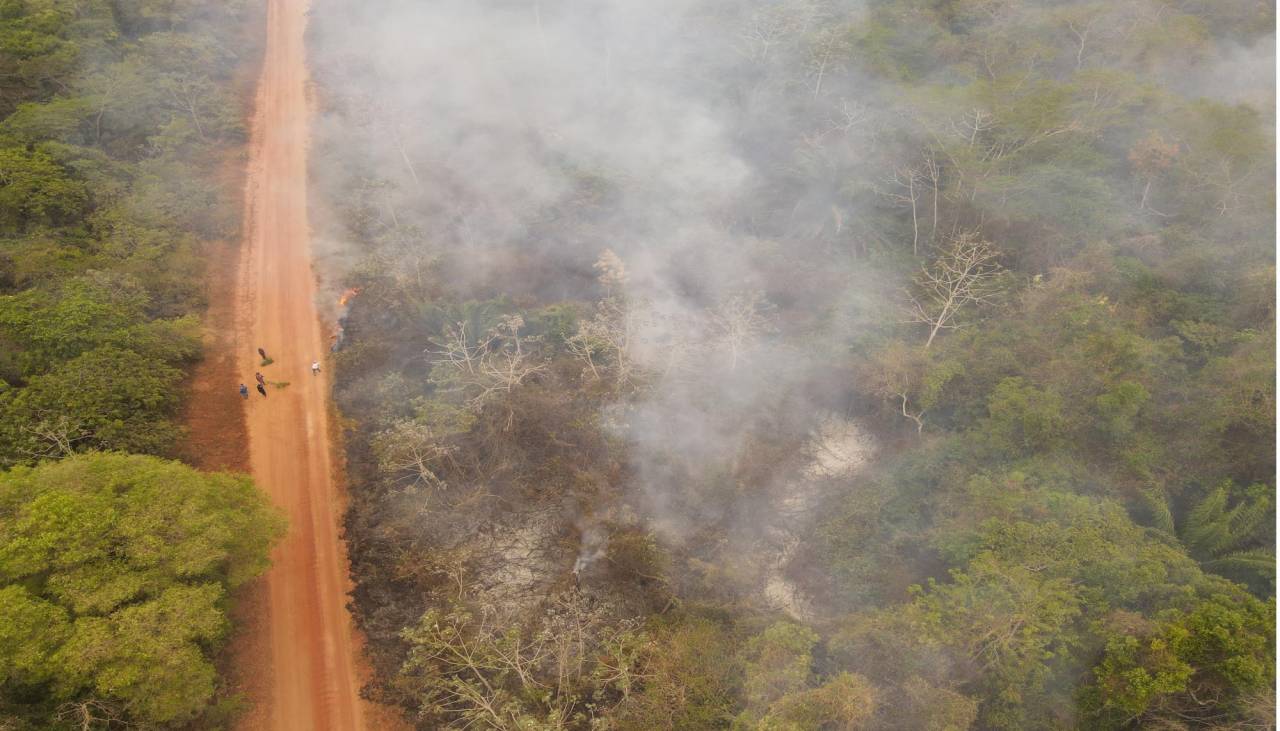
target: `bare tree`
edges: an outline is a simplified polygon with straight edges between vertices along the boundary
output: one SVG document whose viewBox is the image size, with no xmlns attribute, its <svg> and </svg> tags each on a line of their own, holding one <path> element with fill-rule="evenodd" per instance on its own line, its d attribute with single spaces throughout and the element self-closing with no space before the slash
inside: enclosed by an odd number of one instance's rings
<svg viewBox="0 0 1280 731">
<path fill-rule="evenodd" d="M 915 423 L 918 436 L 923 432 L 925 409 L 919 408 L 911 408 L 908 394 L 904 390 L 893 393 L 900 399 L 902 415 Z"/>
<path fill-rule="evenodd" d="M 617 388 L 623 388 L 632 383 L 636 375 L 635 353 L 642 327 L 643 309 L 619 298 L 611 297 L 599 302 L 594 318 L 579 322 L 579 331 L 566 342 L 568 350 L 584 363 L 594 379 L 602 379 L 604 371 L 610 372 Z"/>
<path fill-rule="evenodd" d="M 1102 18 L 1101 13 L 1084 18 L 1071 18 L 1065 22 L 1076 42 L 1075 61 L 1075 67 L 1078 71 L 1083 65 L 1086 47 L 1094 27 Z"/>
<path fill-rule="evenodd" d="M 815 99 L 821 95 L 823 84 L 827 75 L 839 67 L 849 49 L 847 31 L 841 25 L 832 27 L 825 27 L 818 31 L 810 42 L 808 52 L 807 69 L 813 88 L 813 95 Z"/>
<path fill-rule="evenodd" d="M 580 321 L 578 332 L 566 341 L 567 349 L 585 365 L 584 372 L 594 380 L 610 378 L 617 389 L 626 389 L 645 379 L 667 379 L 687 374 L 695 354 L 702 351 L 706 325 L 704 319 L 678 308 L 664 311 L 647 301 L 609 297 L 598 303 L 595 317 Z"/>
<path fill-rule="evenodd" d="M 598 258 L 593 267 L 599 273 L 597 278 L 601 285 L 609 295 L 619 294 L 625 287 L 629 280 L 627 268 L 624 261 L 611 249 L 605 249 Z"/>
<path fill-rule="evenodd" d="M 919 257 L 919 242 L 920 238 L 918 204 L 923 187 L 923 171 L 915 166 L 901 166 L 895 168 L 891 177 L 886 181 L 891 187 L 886 190 L 877 190 L 881 196 L 896 206 L 906 206 L 910 210 L 913 228 L 913 256 Z"/>
<path fill-rule="evenodd" d="M 750 60 L 761 64 L 766 63 L 774 47 L 780 45 L 789 34 L 794 32 L 795 22 L 781 6 L 771 6 L 753 12 L 748 20 L 738 34 L 741 52 Z"/>
<path fill-rule="evenodd" d="M 648 644 L 638 633 L 635 621 L 612 621 L 604 607 L 574 592 L 551 597 L 536 627 L 522 630 L 523 621 L 491 606 L 481 606 L 477 612 L 430 610 L 405 637 L 412 647 L 400 680 L 405 687 L 416 688 L 429 708 L 440 714 L 457 717 L 467 728 L 561 728 L 575 713 L 594 718 L 611 708 L 584 702 L 591 688 L 614 690 L 623 699 L 643 677 L 641 665 Z"/>
<path fill-rule="evenodd" d="M 902 416 L 914 422 L 918 434 L 922 433 L 927 409 L 924 405 L 915 403 L 918 389 L 925 369 L 925 356 L 917 349 L 909 347 L 904 343 L 895 341 L 874 356 L 863 375 L 864 382 L 876 393 L 882 397 L 898 403 Z"/>
<path fill-rule="evenodd" d="M 958 315 L 969 307 L 991 302 L 998 293 L 998 276 L 1001 270 L 998 260 L 999 252 L 976 231 L 966 231 L 949 237 L 944 241 L 936 259 L 930 264 L 923 265 L 916 277 L 914 291 L 909 292 L 911 322 L 923 323 L 929 327 L 929 335 L 924 347 L 928 350 L 940 330 L 959 328 Z"/>
<path fill-rule="evenodd" d="M 50 414 L 46 412 L 40 420 L 29 426 L 24 426 L 23 430 L 35 438 L 35 442 L 38 446 L 22 450 L 30 456 L 38 459 L 66 457 L 74 453 L 76 443 L 94 436 L 82 423 L 63 414 Z"/>
<path fill-rule="evenodd" d="M 424 615 L 417 630 L 406 636 L 414 645 L 406 669 L 424 668 L 425 699 L 442 712 L 458 715 L 470 725 L 502 729 L 518 724 L 521 715 L 510 690 L 502 686 L 495 675 L 502 674 L 518 677 L 529 691 L 545 688 L 542 683 L 529 683 L 533 670 L 546 658 L 546 650 L 541 644 L 527 639 L 520 633 L 508 633 L 494 611 L 486 609 L 477 617 L 463 613 L 439 614 L 433 610 Z"/>
<path fill-rule="evenodd" d="M 826 148 L 830 140 L 850 136 L 854 130 L 866 122 L 869 115 L 869 108 L 863 103 L 841 98 L 839 104 L 832 107 L 826 118 L 813 128 L 803 133 L 800 138 L 812 160 L 816 163 L 829 167 L 831 163 Z"/>
<path fill-rule="evenodd" d="M 580 321 L 578 332 L 566 341 L 568 351 L 583 362 L 594 380 L 600 380 L 606 370 L 610 371 L 618 388 L 625 387 L 632 381 L 635 369 L 635 352 L 640 336 L 645 310 L 642 304 L 626 300 L 624 292 L 629 279 L 626 264 L 612 249 L 605 249 L 594 264 L 598 280 L 607 295 L 597 306 L 596 314 L 589 320 Z"/>
<path fill-rule="evenodd" d="M 375 437 L 372 444 L 382 470 L 399 476 L 413 487 L 423 485 L 437 489 L 444 489 L 447 483 L 437 474 L 444 467 L 452 463 L 456 447 L 445 442 L 429 425 L 414 420 L 401 420 Z"/>
<path fill-rule="evenodd" d="M 134 726 L 135 725 L 126 721 L 119 709 L 105 702 L 90 698 L 82 700 L 66 702 L 59 706 L 56 712 L 57 720 L 68 724 L 81 731 L 88 731 L 99 728 L 118 728 Z"/>
<path fill-rule="evenodd" d="M 867 104 L 842 98 L 837 108 L 833 109 L 828 118 L 828 128 L 833 131 L 838 131 L 846 134 L 855 128 L 861 125 L 868 119 L 870 110 Z"/>
<path fill-rule="evenodd" d="M 772 307 L 761 293 L 755 292 L 748 294 L 738 294 L 725 299 L 710 313 L 710 323 L 717 336 L 718 344 L 728 351 L 730 371 L 736 370 L 742 352 L 758 337 L 769 332 L 773 329 Z"/>
<path fill-rule="evenodd" d="M 995 127 L 995 120 L 990 113 L 982 109 L 975 107 L 961 113 L 958 117 L 953 116 L 948 119 L 953 134 L 964 140 L 969 148 L 974 148 L 983 134 Z"/>
<path fill-rule="evenodd" d="M 1168 216 L 1149 205 L 1152 184 L 1174 165 L 1180 154 L 1180 145 L 1176 142 L 1167 142 L 1159 132 L 1153 131 L 1132 146 L 1127 156 L 1133 169 L 1144 182 L 1143 190 L 1138 207 L 1140 211 L 1149 211 L 1161 216 Z"/>
<path fill-rule="evenodd" d="M 964 370 L 958 361 L 937 359 L 924 349 L 913 347 L 902 341 L 895 340 L 879 351 L 867 362 L 860 375 L 867 388 L 894 404 L 894 410 L 913 423 L 918 434 L 923 432 L 928 412 L 937 404 L 948 384 Z"/>
<path fill-rule="evenodd" d="M 509 393 L 531 376 L 547 369 L 546 363 L 524 347 L 531 339 L 519 335 L 525 321 L 518 315 L 506 316 L 476 344 L 471 346 L 465 323 L 447 327 L 443 338 L 432 342 L 438 349 L 427 351 L 436 358 L 432 373 L 433 380 L 445 389 L 461 393 L 468 408 L 478 413 L 495 396 Z"/>
<path fill-rule="evenodd" d="M 886 190 L 877 190 L 877 193 L 894 205 L 910 208 L 913 227 L 913 256 L 919 257 L 920 243 L 920 204 L 924 195 L 931 195 L 931 231 L 929 235 L 929 243 L 936 241 L 938 224 L 938 211 L 941 181 L 941 169 L 931 148 L 920 154 L 919 162 L 894 168 L 893 173 L 886 182 L 890 187 Z"/>
<path fill-rule="evenodd" d="M 202 120 L 206 99 L 214 93 L 210 82 L 202 76 L 185 73 L 176 73 L 165 76 L 159 86 L 166 95 L 173 111 L 189 116 L 201 140 L 208 140 Z"/>
<path fill-rule="evenodd" d="M 931 148 L 922 155 L 921 170 L 923 177 L 930 185 L 932 196 L 932 205 L 930 243 L 936 242 L 937 238 L 939 207 L 939 199 L 941 184 L 941 168 Z"/>
<path fill-rule="evenodd" d="M 85 82 L 86 91 L 94 106 L 94 142 L 101 142 L 104 131 L 104 121 L 109 113 L 113 113 L 118 109 L 127 108 L 134 92 L 143 86 L 140 62 L 135 59 L 112 64 L 99 73 L 91 75 Z"/>
</svg>

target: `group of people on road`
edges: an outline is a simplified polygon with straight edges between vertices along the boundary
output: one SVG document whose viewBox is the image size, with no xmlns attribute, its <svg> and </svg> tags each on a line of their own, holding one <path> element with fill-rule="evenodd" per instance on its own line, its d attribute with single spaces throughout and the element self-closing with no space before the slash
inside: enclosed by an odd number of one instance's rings
<svg viewBox="0 0 1280 731">
<path fill-rule="evenodd" d="M 255 371 L 256 389 L 263 398 L 267 398 L 266 383 L 264 375 L 259 371 Z M 265 349 L 260 347 L 257 351 L 262 360 L 264 366 L 272 362 L 266 354 Z M 243 382 L 239 386 L 239 393 L 243 399 L 249 399 L 249 389 Z M 320 364 L 318 360 L 312 360 L 311 369 L 313 376 L 320 374 Z"/>
</svg>

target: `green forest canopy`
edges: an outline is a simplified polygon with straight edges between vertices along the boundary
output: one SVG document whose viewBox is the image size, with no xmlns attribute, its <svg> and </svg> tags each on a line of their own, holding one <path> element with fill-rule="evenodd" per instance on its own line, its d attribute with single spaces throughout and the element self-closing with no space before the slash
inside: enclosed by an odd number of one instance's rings
<svg viewBox="0 0 1280 731">
<path fill-rule="evenodd" d="M 86 714 L 90 717 L 145 724 L 169 724 L 189 721 L 205 710 L 214 693 L 216 676 L 211 658 L 228 634 L 228 592 L 267 569 L 270 548 L 283 532 L 283 520 L 247 478 L 228 474 L 205 474 L 178 463 L 141 455 L 89 454 L 0 473 L 0 615 L 6 619 L 0 625 L 0 713 L 38 721 L 59 718 L 69 724 Z"/>
<path fill-rule="evenodd" d="M 242 50 L 243 3 L 6 0 L 0 4 L 0 288 L 0 468 L 94 448 L 171 455 L 181 430 L 176 422 L 183 370 L 199 355 L 199 334 L 196 319 L 202 303 L 200 241 L 235 234 L 239 223 L 233 197 L 208 173 L 221 149 L 243 137 L 242 110 L 230 86 Z"/>
</svg>

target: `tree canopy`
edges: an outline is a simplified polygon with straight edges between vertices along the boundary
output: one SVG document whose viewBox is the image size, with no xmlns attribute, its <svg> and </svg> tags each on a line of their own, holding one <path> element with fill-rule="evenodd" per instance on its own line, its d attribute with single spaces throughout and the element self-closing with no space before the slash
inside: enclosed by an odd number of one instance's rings
<svg viewBox="0 0 1280 731">
<path fill-rule="evenodd" d="M 180 372 L 200 355 L 195 317 L 202 306 L 200 242 L 234 233 L 239 222 L 233 189 L 206 175 L 226 148 L 243 140 L 243 124 L 231 81 L 242 52 L 251 50 L 241 31 L 247 15 L 242 3 L 130 3 L 128 8 L 105 1 L 10 0 L 0 6 L 0 284 L 0 468 L 88 449 L 123 449 L 170 456 L 181 432 L 172 419 L 180 402 Z"/>
<path fill-rule="evenodd" d="M 175 462 L 137 455 L 87 454 L 0 473 L 0 612 L 7 620 L 0 624 L 0 713 L 31 719 L 91 717 L 151 725 L 189 721 L 205 709 L 214 692 L 216 674 L 211 659 L 228 632 L 228 592 L 267 569 L 269 550 L 283 532 L 283 520 L 247 478 L 228 474 L 204 474 Z"/>
</svg>

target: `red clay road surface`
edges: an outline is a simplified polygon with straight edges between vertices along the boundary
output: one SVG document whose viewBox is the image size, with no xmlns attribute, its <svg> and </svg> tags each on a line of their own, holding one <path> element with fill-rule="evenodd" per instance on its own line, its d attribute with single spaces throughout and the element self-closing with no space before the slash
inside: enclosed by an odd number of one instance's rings
<svg viewBox="0 0 1280 731">
<path fill-rule="evenodd" d="M 252 653 L 244 682 L 253 705 L 241 728 L 300 731 L 387 728 L 380 712 L 358 697 L 363 678 L 359 639 L 345 606 L 349 589 L 348 561 L 339 531 L 343 502 L 331 455 L 328 368 L 313 376 L 309 365 L 327 352 L 319 320 L 308 230 L 306 164 L 309 113 L 304 43 L 307 0 L 268 0 L 267 45 L 252 124 L 246 191 L 246 240 L 241 252 L 236 299 L 236 355 L 239 380 L 254 389 L 254 373 L 260 369 L 268 382 L 266 398 L 252 390 L 246 404 L 250 471 L 258 484 L 288 516 L 289 532 L 273 556 L 259 615 L 250 625 L 245 651 Z M 275 363 L 261 367 L 256 351 L 263 347 Z"/>
</svg>

